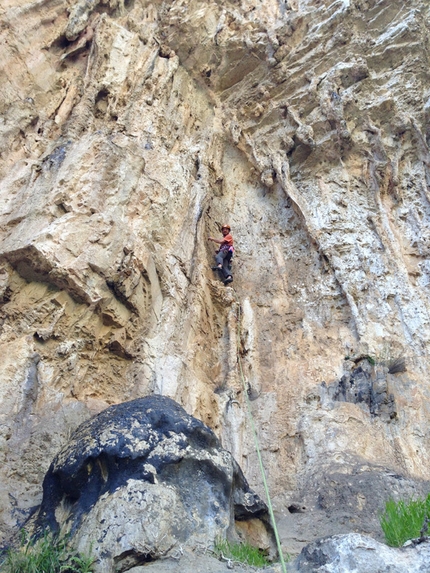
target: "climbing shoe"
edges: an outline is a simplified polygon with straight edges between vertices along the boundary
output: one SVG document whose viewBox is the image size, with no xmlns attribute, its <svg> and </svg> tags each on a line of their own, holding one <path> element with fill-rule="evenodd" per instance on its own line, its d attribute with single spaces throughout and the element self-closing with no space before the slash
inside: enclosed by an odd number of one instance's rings
<svg viewBox="0 0 430 573">
<path fill-rule="evenodd" d="M 233 277 L 227 277 L 229 278 L 225 279 L 224 284 L 226 285 L 232 282 L 233 282 Z"/>
</svg>

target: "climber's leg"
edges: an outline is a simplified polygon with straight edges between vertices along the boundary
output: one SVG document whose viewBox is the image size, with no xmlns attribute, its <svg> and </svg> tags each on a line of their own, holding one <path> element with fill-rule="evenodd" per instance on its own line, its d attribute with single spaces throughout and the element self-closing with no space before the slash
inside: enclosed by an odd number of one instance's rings
<svg viewBox="0 0 430 573">
<path fill-rule="evenodd" d="M 226 253 L 225 251 L 220 251 L 216 254 L 215 258 L 218 270 L 222 270 L 224 259 L 224 257 Z"/>
<path fill-rule="evenodd" d="M 231 269 L 231 265 L 232 253 L 229 251 L 227 251 L 225 256 L 223 260 L 223 266 L 222 270 L 223 276 L 225 282 L 232 282 L 233 279 Z"/>
</svg>

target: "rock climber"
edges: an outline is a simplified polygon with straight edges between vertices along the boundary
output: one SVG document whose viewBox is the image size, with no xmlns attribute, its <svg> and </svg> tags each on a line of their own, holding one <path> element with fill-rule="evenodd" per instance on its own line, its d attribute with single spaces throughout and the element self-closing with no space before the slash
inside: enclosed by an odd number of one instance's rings
<svg viewBox="0 0 430 573">
<path fill-rule="evenodd" d="M 231 271 L 231 260 L 234 252 L 233 239 L 230 226 L 226 224 L 224 224 L 221 229 L 223 237 L 221 240 L 211 237 L 207 239 L 220 245 L 220 246 L 215 257 L 217 265 L 218 266 L 212 267 L 212 270 L 221 272 L 224 284 L 227 285 L 233 281 L 233 277 Z"/>
</svg>

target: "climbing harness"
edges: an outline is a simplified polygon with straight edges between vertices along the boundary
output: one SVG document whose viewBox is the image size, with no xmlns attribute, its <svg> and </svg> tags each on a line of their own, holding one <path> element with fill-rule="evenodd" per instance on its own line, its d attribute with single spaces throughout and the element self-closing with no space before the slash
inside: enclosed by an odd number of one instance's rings
<svg viewBox="0 0 430 573">
<path fill-rule="evenodd" d="M 237 347 L 237 358 L 244 391 L 245 398 L 247 405 L 247 410 L 253 435 L 256 450 L 263 483 L 266 496 L 268 509 L 274 532 L 278 552 L 283 573 L 287 573 L 285 561 L 282 552 L 280 540 L 270 496 L 259 444 L 257 433 L 251 409 L 251 404 L 243 370 L 240 352 L 241 338 L 241 310 L 240 303 L 236 301 L 238 305 L 238 310 Z"/>
</svg>

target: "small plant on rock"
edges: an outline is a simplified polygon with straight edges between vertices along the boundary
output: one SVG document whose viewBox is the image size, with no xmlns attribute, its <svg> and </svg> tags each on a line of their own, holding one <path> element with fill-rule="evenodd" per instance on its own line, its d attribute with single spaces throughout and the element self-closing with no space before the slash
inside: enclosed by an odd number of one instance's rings
<svg viewBox="0 0 430 573">
<path fill-rule="evenodd" d="M 0 562 L 0 569 L 1 573 L 92 573 L 94 561 L 91 557 L 75 553 L 69 547 L 65 538 L 61 539 L 49 533 L 45 533 L 43 537 L 36 540 L 27 538 L 26 532 L 23 529 L 21 537 L 21 543 L 19 548 L 15 549 L 11 548 L 7 550 L 2 562 Z"/>
<path fill-rule="evenodd" d="M 345 360 L 351 360 L 356 364 L 365 359 L 372 367 L 382 366 L 387 367 L 390 374 L 403 373 L 407 371 L 406 359 L 402 352 L 395 352 L 390 345 L 386 344 L 382 348 L 378 353 L 374 354 L 362 353 L 355 356 L 351 356 L 349 355 L 345 356 Z"/>
<path fill-rule="evenodd" d="M 397 352 L 387 343 L 374 358 L 374 364 L 383 366 L 387 368 L 390 374 L 402 373 L 407 371 L 406 362 L 405 357 L 402 352 Z"/>
<path fill-rule="evenodd" d="M 418 538 L 422 535 L 422 531 L 423 525 L 430 516 L 430 493 L 426 499 L 418 499 L 407 501 L 401 501 L 397 502 L 390 500 L 386 502 L 385 510 L 380 517 L 380 523 L 384 533 L 387 544 L 394 547 L 400 547 L 408 540 Z"/>
<path fill-rule="evenodd" d="M 390 374 L 401 373 L 405 372 L 407 371 L 405 358 L 402 356 L 398 356 L 400 357 L 393 358 L 388 361 L 386 365 Z"/>
</svg>

